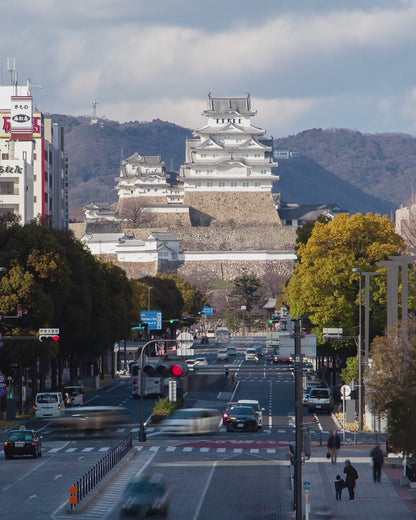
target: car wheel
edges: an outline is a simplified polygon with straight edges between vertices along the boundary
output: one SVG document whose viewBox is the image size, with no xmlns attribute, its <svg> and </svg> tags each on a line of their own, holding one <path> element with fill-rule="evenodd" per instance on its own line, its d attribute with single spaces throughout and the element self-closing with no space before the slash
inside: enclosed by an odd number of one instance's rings
<svg viewBox="0 0 416 520">
<path fill-rule="evenodd" d="M 13 456 L 9 454 L 6 454 L 5 457 L 8 461 L 9 460 L 13 458 Z"/>
<path fill-rule="evenodd" d="M 312 413 L 313 411 L 313 409 L 309 407 L 308 410 L 309 413 Z"/>
</svg>

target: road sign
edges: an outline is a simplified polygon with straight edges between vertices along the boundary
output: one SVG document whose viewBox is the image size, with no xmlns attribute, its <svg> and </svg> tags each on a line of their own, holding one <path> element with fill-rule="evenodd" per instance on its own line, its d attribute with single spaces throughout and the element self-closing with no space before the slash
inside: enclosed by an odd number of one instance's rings
<svg viewBox="0 0 416 520">
<path fill-rule="evenodd" d="M 310 491 L 312 487 L 312 485 L 310 481 L 307 481 L 303 482 L 303 490 L 306 491 Z"/>
<path fill-rule="evenodd" d="M 155 311 L 153 310 L 149 311 L 141 311 L 140 316 L 141 322 L 148 325 L 148 330 L 161 330 L 162 328 L 162 312 L 158 310 Z"/>
<path fill-rule="evenodd" d="M 206 316 L 213 316 L 214 314 L 214 308 L 207 306 L 203 306 L 202 309 L 202 314 Z"/>
<path fill-rule="evenodd" d="M 40 329 L 39 330 L 39 335 L 59 335 L 60 333 L 60 329 L 58 328 L 42 328 Z"/>
<path fill-rule="evenodd" d="M 343 385 L 340 390 L 343 397 L 347 397 L 350 396 L 351 392 L 351 387 L 348 385 Z"/>
</svg>

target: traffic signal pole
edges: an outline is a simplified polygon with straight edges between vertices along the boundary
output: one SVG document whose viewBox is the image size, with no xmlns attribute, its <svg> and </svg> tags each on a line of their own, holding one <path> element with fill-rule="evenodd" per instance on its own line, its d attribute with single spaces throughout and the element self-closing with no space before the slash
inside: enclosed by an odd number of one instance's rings
<svg viewBox="0 0 416 520">
<path fill-rule="evenodd" d="M 144 344 L 141 350 L 139 362 L 140 366 L 140 412 L 139 435 L 139 442 L 146 442 L 147 438 L 145 429 L 144 408 L 144 380 L 145 374 L 143 370 L 144 366 L 144 355 L 147 347 L 153 344 L 157 344 L 160 342 L 175 342 L 178 340 L 160 339 L 154 339 L 149 341 Z"/>
</svg>

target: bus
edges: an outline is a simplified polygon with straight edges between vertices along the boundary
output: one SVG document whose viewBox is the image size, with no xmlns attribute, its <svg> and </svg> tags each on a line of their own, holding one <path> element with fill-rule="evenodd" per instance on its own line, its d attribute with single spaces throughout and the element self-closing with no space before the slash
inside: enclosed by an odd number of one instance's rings
<svg viewBox="0 0 416 520">
<path fill-rule="evenodd" d="M 225 327 L 220 327 L 216 329 L 215 334 L 215 342 L 218 343 L 229 343 L 231 335 L 229 329 Z"/>
<path fill-rule="evenodd" d="M 144 373 L 143 390 L 144 388 L 143 396 L 156 396 L 163 397 L 164 393 L 164 381 L 163 377 L 151 377 L 145 374 Z M 132 396 L 135 398 L 140 397 L 141 393 L 141 380 L 142 372 L 140 369 L 140 364 L 136 363 L 131 365 L 130 368 L 132 379 Z"/>
</svg>

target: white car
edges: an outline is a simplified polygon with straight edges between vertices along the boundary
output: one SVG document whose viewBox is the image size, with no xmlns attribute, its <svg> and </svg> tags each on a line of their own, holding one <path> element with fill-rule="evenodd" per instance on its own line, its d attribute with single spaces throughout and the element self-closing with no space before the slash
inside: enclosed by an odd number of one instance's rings
<svg viewBox="0 0 416 520">
<path fill-rule="evenodd" d="M 228 350 L 226 349 L 222 349 L 217 351 L 217 360 L 222 361 L 224 361 L 228 359 Z"/>
<path fill-rule="evenodd" d="M 180 409 L 173 412 L 171 416 L 163 421 L 160 426 L 162 432 L 173 434 L 201 434 L 214 433 L 218 431 L 222 425 L 223 421 L 222 413 L 215 409 L 192 408 L 190 409 Z"/>
<path fill-rule="evenodd" d="M 258 421 L 258 427 L 262 429 L 262 413 L 265 409 L 261 407 L 260 408 L 260 404 L 258 400 L 243 399 L 237 401 L 237 405 L 242 406 L 249 406 L 253 408 L 256 413 Z"/>
<path fill-rule="evenodd" d="M 208 365 L 208 362 L 206 358 L 200 358 L 202 357 L 198 358 L 184 360 L 188 368 L 188 370 L 192 371 L 196 368 L 194 367 Z"/>
<path fill-rule="evenodd" d="M 195 358 L 196 364 L 199 366 L 207 366 L 208 364 L 208 362 L 206 358 L 204 357 L 197 357 L 199 358 Z"/>
</svg>

